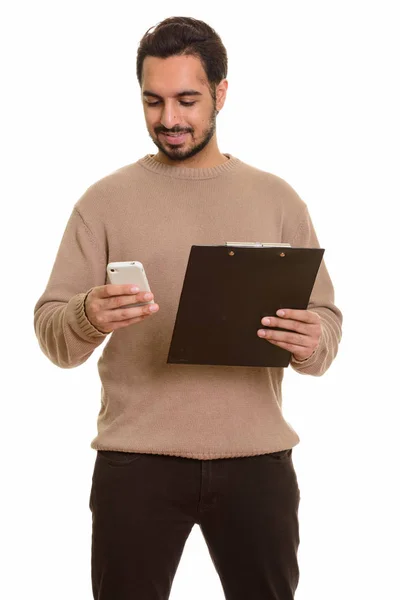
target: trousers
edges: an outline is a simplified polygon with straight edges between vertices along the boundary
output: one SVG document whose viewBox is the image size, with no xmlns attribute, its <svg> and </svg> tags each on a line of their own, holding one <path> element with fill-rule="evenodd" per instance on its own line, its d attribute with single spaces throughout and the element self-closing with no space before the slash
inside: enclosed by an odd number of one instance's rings
<svg viewBox="0 0 400 600">
<path fill-rule="evenodd" d="M 97 450 L 89 502 L 92 519 L 91 577 L 94 600 L 165 600 L 169 598 L 173 580 L 187 539 L 194 524 L 198 524 L 206 542 L 211 559 L 220 579 L 226 600 L 293 600 L 299 579 L 297 556 L 299 541 L 298 513 L 300 492 L 292 459 L 292 449 L 254 456 L 204 460 L 165 455 Z"/>
</svg>

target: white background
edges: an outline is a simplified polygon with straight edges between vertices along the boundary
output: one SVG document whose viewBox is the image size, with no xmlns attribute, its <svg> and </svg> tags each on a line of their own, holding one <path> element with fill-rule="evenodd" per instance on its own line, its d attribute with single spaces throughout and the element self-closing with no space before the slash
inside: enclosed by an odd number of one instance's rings
<svg viewBox="0 0 400 600">
<path fill-rule="evenodd" d="M 145 127 L 136 72 L 136 50 L 145 31 L 168 16 L 192 16 L 206 21 L 221 35 L 229 57 L 227 102 L 216 120 L 219 149 L 263 170 L 275 173 L 290 183 L 308 205 L 334 286 L 335 302 L 344 313 L 343 337 L 337 358 L 323 377 L 302 376 L 287 368 L 283 385 L 284 415 L 302 439 L 292 453 L 300 488 L 300 581 L 295 600 L 343 600 L 397 598 L 399 553 L 398 434 L 398 369 L 399 311 L 398 306 L 399 98 L 398 84 L 399 20 L 395 15 L 395 2 L 324 1 L 237 3 L 200 2 L 196 11 L 189 2 L 13 2 L 1 16 L 2 92 L 1 96 L 2 180 L 2 278 L 1 485 L 1 542 L 8 559 L 2 562 L 1 596 L 10 600 L 35 597 L 45 600 L 89 600 L 91 596 L 90 569 L 91 517 L 88 504 L 95 453 L 91 448 L 100 402 L 100 384 L 96 364 L 103 347 L 98 348 L 84 365 L 68 371 L 54 366 L 40 351 L 33 328 L 33 308 L 47 282 L 64 229 L 73 206 L 89 185 L 112 171 L 156 150 Z M 172 585 L 171 600 L 223 600 L 223 591 L 199 528 L 193 527 Z"/>
</svg>

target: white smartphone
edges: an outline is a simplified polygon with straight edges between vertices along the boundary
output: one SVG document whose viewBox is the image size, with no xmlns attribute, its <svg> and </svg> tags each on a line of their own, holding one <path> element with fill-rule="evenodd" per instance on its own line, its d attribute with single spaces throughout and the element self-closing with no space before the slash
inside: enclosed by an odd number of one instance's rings
<svg viewBox="0 0 400 600">
<path fill-rule="evenodd" d="M 142 263 L 138 261 L 124 261 L 122 262 L 112 262 L 107 264 L 107 272 L 108 278 L 111 284 L 127 284 L 138 285 L 140 292 L 145 291 L 151 291 L 144 268 Z M 126 305 L 124 307 L 126 308 L 143 306 L 149 304 L 154 303 L 154 299 L 150 301 Z"/>
</svg>

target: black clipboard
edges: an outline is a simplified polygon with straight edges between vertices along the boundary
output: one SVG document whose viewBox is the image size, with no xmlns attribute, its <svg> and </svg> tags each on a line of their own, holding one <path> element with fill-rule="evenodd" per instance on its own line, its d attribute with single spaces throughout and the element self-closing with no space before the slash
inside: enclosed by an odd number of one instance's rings
<svg viewBox="0 0 400 600">
<path fill-rule="evenodd" d="M 321 248 L 308 248 L 284 246 L 270 246 L 192 245 L 190 251 L 168 355 L 167 363 L 209 365 L 287 367 L 292 356 L 289 351 L 258 337 L 257 330 L 263 327 L 260 320 L 265 316 L 276 316 L 276 311 L 280 308 L 307 309 L 314 284 L 325 250 Z"/>
</svg>

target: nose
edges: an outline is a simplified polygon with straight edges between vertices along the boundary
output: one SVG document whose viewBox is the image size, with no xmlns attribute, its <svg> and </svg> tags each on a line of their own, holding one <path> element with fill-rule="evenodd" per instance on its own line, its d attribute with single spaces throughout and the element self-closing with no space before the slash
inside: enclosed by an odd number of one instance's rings
<svg viewBox="0 0 400 600">
<path fill-rule="evenodd" d="M 176 107 L 177 106 L 167 103 L 165 103 L 161 116 L 160 121 L 163 126 L 167 129 L 172 129 L 177 122 L 179 122 L 179 112 Z"/>
</svg>

